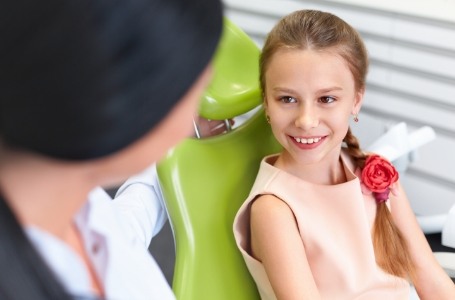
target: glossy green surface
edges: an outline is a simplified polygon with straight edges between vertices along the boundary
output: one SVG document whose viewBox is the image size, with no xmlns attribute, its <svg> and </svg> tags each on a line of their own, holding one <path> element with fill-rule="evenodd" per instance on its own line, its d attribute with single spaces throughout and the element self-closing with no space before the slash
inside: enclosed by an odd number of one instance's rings
<svg viewBox="0 0 455 300">
<path fill-rule="evenodd" d="M 234 216 L 248 194 L 255 179 L 261 159 L 266 155 L 280 150 L 264 117 L 264 113 L 261 109 L 257 114 L 240 127 L 224 135 L 200 140 L 196 139 L 187 139 L 172 151 L 168 155 L 158 166 L 158 172 L 173 230 L 176 244 L 176 262 L 174 274 L 173 289 L 178 300 L 250 300 L 259 299 L 256 287 L 236 246 L 232 228 Z"/>
<path fill-rule="evenodd" d="M 225 19 L 222 37 L 213 62 L 214 72 L 214 76 L 205 93 L 201 101 L 199 111 L 200 115 L 206 118 L 219 120 L 226 119 L 243 114 L 257 106 L 262 102 L 259 85 L 259 59 L 260 51 L 256 45 L 247 34 L 229 20 Z"/>
<path fill-rule="evenodd" d="M 258 292 L 240 253 L 236 246 L 232 230 L 234 216 L 249 193 L 256 176 L 261 159 L 268 154 L 278 152 L 280 148 L 274 138 L 270 128 L 265 119 L 263 110 L 259 110 L 256 114 L 241 126 L 226 134 L 204 139 L 188 139 L 173 149 L 157 166 L 158 174 L 174 234 L 176 246 L 176 261 L 174 273 L 173 288 L 178 300 L 250 300 L 259 299 Z M 209 119 L 222 119 L 231 118 L 242 114 L 261 104 L 258 77 L 259 50 L 249 37 L 226 18 L 222 39 L 214 60 L 214 77 L 206 92 L 200 108 L 200 114 Z"/>
</svg>

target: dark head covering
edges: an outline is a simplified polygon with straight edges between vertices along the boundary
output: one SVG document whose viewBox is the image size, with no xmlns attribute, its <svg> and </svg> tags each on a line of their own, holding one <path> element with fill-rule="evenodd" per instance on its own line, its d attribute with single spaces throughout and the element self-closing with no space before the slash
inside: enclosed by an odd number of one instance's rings
<svg viewBox="0 0 455 300">
<path fill-rule="evenodd" d="M 191 86 L 210 60 L 218 42 L 222 25 L 222 9 L 219 0 L 51 0 L 44 1 L 28 0 L 1 1 L 0 8 L 0 138 L 8 144 L 57 158 L 66 159 L 90 159 L 110 154 L 127 146 L 142 136 L 162 119 Z"/>
</svg>

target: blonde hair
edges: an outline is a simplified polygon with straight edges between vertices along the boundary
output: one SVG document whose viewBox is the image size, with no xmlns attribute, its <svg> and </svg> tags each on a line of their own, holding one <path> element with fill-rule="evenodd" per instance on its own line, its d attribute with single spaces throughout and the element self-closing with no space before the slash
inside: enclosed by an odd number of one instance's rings
<svg viewBox="0 0 455 300">
<path fill-rule="evenodd" d="M 368 69 L 368 56 L 366 48 L 359 34 L 354 28 L 338 17 L 330 13 L 312 10 L 301 10 L 290 14 L 281 19 L 268 35 L 264 45 L 260 59 L 260 85 L 265 99 L 266 84 L 265 75 L 269 64 L 274 54 L 281 49 L 311 50 L 331 52 L 342 57 L 347 64 L 353 76 L 356 91 L 365 90 L 365 82 Z M 401 277 L 414 277 L 414 266 L 411 260 L 406 242 L 393 221 L 389 210 L 384 202 L 377 205 L 376 217 L 373 227 L 372 237 L 376 261 L 379 266 L 388 273 Z M 348 152 L 357 167 L 363 169 L 367 155 L 361 150 L 357 139 L 349 128 L 343 141 L 346 143 Z"/>
</svg>

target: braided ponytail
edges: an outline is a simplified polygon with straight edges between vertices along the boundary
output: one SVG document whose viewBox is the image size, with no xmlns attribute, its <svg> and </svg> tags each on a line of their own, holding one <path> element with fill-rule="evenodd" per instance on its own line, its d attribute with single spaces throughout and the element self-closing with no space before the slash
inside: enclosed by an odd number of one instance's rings
<svg viewBox="0 0 455 300">
<path fill-rule="evenodd" d="M 415 273 L 414 266 L 410 257 L 407 244 L 401 233 L 394 223 L 390 212 L 385 202 L 377 203 L 376 210 L 376 215 L 373 227 L 372 236 L 375 255 L 377 264 L 385 271 L 393 275 L 405 278 L 408 277 L 411 279 L 415 278 Z M 350 127 L 344 139 L 347 146 L 347 152 L 353 159 L 355 166 L 361 169 L 364 168 L 367 156 L 360 148 L 358 140 L 352 133 Z"/>
<path fill-rule="evenodd" d="M 360 146 L 358 140 L 352 133 L 350 127 L 344 139 L 343 140 L 346 144 L 348 148 L 347 149 L 348 154 L 353 158 L 355 166 L 356 166 L 361 169 L 364 167 L 367 156 L 360 148 Z"/>
</svg>

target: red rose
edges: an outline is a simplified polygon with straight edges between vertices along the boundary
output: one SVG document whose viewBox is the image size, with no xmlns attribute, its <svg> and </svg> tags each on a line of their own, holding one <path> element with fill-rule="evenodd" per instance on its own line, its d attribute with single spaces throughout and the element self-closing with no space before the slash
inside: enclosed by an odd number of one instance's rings
<svg viewBox="0 0 455 300">
<path fill-rule="evenodd" d="M 399 176 L 398 173 L 392 164 L 383 158 L 378 155 L 370 155 L 367 159 L 364 167 L 361 174 L 361 181 L 368 189 L 372 191 L 374 196 L 378 202 L 382 202 L 388 200 L 389 189 L 390 185 L 391 185 L 397 181 Z"/>
</svg>

